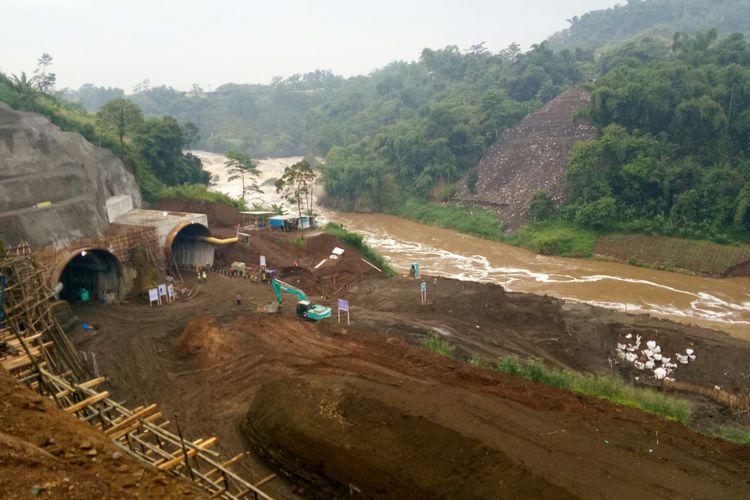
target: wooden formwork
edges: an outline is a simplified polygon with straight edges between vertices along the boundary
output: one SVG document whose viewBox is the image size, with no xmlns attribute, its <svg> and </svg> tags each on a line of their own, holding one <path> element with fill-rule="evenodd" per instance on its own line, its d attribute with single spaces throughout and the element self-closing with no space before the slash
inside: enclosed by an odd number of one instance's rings
<svg viewBox="0 0 750 500">
<path fill-rule="evenodd" d="M 0 325 L 0 365 L 36 391 L 53 399 L 60 408 L 97 428 L 111 438 L 115 445 L 132 457 L 164 471 L 190 479 L 216 497 L 235 499 L 248 497 L 270 499 L 259 487 L 276 477 L 272 474 L 253 485 L 229 468 L 246 455 L 241 454 L 224 461 L 214 449 L 217 443 L 216 437 L 193 440 L 185 440 L 179 425 L 165 420 L 162 413 L 155 404 L 131 409 L 115 401 L 109 392 L 100 387 L 106 383 L 106 377 L 93 377 L 78 355 L 51 310 L 51 292 L 45 283 L 46 270 L 35 261 L 27 244 L 8 250 L 5 256 L 0 256 L 0 277 L 5 284 L 0 305 L 3 315 Z M 169 430 L 174 425 L 176 432 Z"/>
<path fill-rule="evenodd" d="M 88 422 L 109 436 L 119 448 L 133 457 L 162 470 L 188 477 L 213 495 L 234 499 L 249 497 L 270 499 L 258 486 L 274 478 L 275 474 L 253 485 L 231 470 L 230 466 L 243 458 L 245 454 L 240 454 L 227 460 L 222 460 L 218 452 L 212 451 L 218 440 L 214 437 L 186 441 L 177 425 L 177 433 L 169 430 L 170 423 L 166 420 L 156 404 L 130 409 L 112 399 L 108 391 L 97 388 L 106 381 L 102 376 L 79 383 L 73 383 L 42 368 L 42 375 L 54 389 L 58 405 L 64 410 Z"/>
<path fill-rule="evenodd" d="M 7 251 L 5 257 L 0 259 L 0 275 L 4 276 L 5 284 L 2 307 L 4 319 L 3 325 L 7 332 L 13 333 L 14 341 L 7 341 L 6 358 L 9 351 L 17 351 L 16 359 L 2 361 L 2 365 L 13 374 L 19 371 L 32 369 L 38 375 L 37 363 L 57 373 L 71 372 L 73 378 L 79 380 L 87 378 L 90 374 L 54 316 L 51 305 L 52 292 L 46 285 L 46 269 L 36 263 L 31 254 L 31 248 L 25 244 Z M 49 349 L 54 346 L 54 353 Z"/>
</svg>

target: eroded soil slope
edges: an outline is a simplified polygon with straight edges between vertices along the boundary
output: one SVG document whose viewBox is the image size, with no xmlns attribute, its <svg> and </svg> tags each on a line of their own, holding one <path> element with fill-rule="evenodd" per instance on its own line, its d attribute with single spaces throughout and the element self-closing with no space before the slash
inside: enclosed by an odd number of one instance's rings
<svg viewBox="0 0 750 500">
<path fill-rule="evenodd" d="M 86 424 L 58 409 L 51 400 L 34 394 L 0 368 L 0 498 L 16 499 L 29 498 L 64 498 L 68 499 L 117 498 L 149 498 L 162 499 L 183 497 L 204 498 L 203 492 L 187 482 L 133 461 L 115 447 L 107 437 Z"/>
</svg>

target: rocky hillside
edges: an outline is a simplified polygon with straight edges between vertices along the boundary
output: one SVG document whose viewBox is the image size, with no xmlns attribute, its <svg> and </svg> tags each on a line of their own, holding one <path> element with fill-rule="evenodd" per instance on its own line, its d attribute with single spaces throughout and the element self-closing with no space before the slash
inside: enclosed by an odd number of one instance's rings
<svg viewBox="0 0 750 500">
<path fill-rule="evenodd" d="M 509 130 L 490 148 L 477 166 L 478 178 L 476 195 L 471 195 L 466 189 L 464 181 L 460 183 L 458 197 L 463 200 L 497 209 L 505 226 L 514 229 L 527 221 L 527 201 L 536 190 L 547 190 L 556 201 L 560 201 L 564 193 L 564 170 L 567 157 L 575 142 L 595 138 L 596 129 L 588 123 L 574 121 L 574 115 L 590 103 L 590 95 L 582 89 L 570 88 L 537 111 L 529 115 L 515 127 Z"/>
<path fill-rule="evenodd" d="M 0 102 L 0 240 L 12 245 L 24 239 L 38 248 L 50 244 L 63 245 L 70 241 L 99 234 L 108 222 L 105 207 L 106 198 L 118 195 L 131 195 L 135 206 L 141 206 L 141 196 L 134 177 L 110 151 L 92 145 L 79 135 L 62 131 L 45 117 L 32 113 L 15 111 Z"/>
</svg>

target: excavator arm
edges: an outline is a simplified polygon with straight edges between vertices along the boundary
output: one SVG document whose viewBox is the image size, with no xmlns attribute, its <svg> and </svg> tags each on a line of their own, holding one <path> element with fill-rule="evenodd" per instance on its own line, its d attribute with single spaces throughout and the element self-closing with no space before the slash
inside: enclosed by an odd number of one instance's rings
<svg viewBox="0 0 750 500">
<path fill-rule="evenodd" d="M 277 302 L 280 304 L 282 303 L 282 298 L 281 291 L 285 292 L 290 293 L 296 296 L 300 302 L 308 299 L 307 298 L 304 292 L 278 279 L 274 278 L 272 281 L 272 286 L 276 295 Z"/>
</svg>

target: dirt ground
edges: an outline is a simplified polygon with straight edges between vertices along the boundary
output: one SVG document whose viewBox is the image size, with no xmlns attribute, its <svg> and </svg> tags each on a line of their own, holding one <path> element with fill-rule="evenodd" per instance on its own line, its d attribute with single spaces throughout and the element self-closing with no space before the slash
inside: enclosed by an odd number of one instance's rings
<svg viewBox="0 0 750 500">
<path fill-rule="evenodd" d="M 99 498 L 148 498 L 163 499 L 179 497 L 208 498 L 201 491 L 188 482 L 138 463 L 116 448 L 106 436 L 86 424 L 58 409 L 51 400 L 33 393 L 4 371 L 0 370 L 0 461 L 0 497 L 9 499 L 44 498 L 86 499 Z"/>
<path fill-rule="evenodd" d="M 682 426 L 654 416 L 450 360 L 413 345 L 433 332 L 458 346 L 459 356 L 476 355 L 489 362 L 506 353 L 543 358 L 550 365 L 590 372 L 635 375 L 614 361 L 614 347 L 624 334 L 635 333 L 657 341 L 667 350 L 693 347 L 698 354 L 696 362 L 679 368 L 675 378 L 703 385 L 718 384 L 747 394 L 750 345 L 722 333 L 564 302 L 549 297 L 506 293 L 500 286 L 430 278 L 429 304 L 420 304 L 417 282 L 403 278 L 384 280 L 348 248 L 340 262 L 329 263 L 314 271 L 307 268 L 329 253 L 334 240 L 307 238 L 304 249 L 292 242 L 274 243 L 271 236 L 255 239 L 259 247 L 222 250 L 223 258 L 250 258 L 263 252 L 290 282 L 309 292 L 313 300 L 332 306 L 338 297 L 350 299 L 352 326 L 338 324 L 335 317 L 316 324 L 294 318 L 292 296 L 286 296 L 282 315 L 256 314 L 256 308 L 275 300 L 270 286 L 212 273 L 193 300 L 156 309 L 142 303 L 109 306 L 73 305 L 78 318 L 102 326 L 95 335 L 74 334 L 79 349 L 96 354 L 100 370 L 112 376 L 113 393 L 133 403 L 158 402 L 168 415 L 177 414 L 190 435 L 217 434 L 223 455 L 253 450 L 244 467 L 253 480 L 265 476 L 271 467 L 287 479 L 276 479 L 263 488 L 275 497 L 288 498 L 301 494 L 321 498 L 357 494 L 365 498 L 445 498 L 530 497 L 631 498 L 636 495 L 657 497 L 737 498 L 750 496 L 750 455 L 748 449 L 705 437 Z M 341 287 L 343 270 L 361 264 L 369 270 L 363 275 L 354 269 Z M 714 408 L 707 418 L 723 418 L 722 410 Z M 233 302 L 237 292 L 243 297 L 240 307 Z"/>
</svg>

